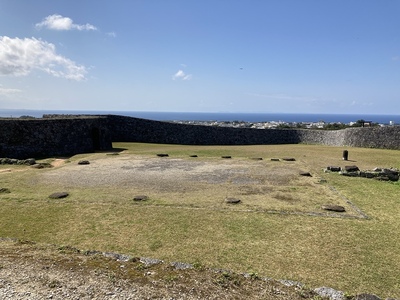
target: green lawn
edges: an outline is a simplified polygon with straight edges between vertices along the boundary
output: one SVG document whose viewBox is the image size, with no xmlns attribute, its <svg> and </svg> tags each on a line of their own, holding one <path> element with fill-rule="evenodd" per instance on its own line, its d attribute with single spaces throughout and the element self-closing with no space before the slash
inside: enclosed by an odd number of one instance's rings
<svg viewBox="0 0 400 300">
<path fill-rule="evenodd" d="M 299 281 L 313 287 L 328 286 L 352 294 L 369 292 L 384 297 L 400 297 L 400 184 L 369 179 L 345 177 L 335 173 L 324 173 L 323 169 L 329 166 L 357 165 L 361 170 L 377 167 L 400 167 L 400 151 L 389 150 L 302 145 L 234 146 L 195 146 L 115 143 L 114 148 L 124 151 L 114 157 L 105 153 L 83 154 L 72 157 L 62 166 L 50 169 L 35 169 L 25 166 L 0 166 L 0 187 L 9 188 L 11 193 L 0 193 L 0 237 L 11 237 L 61 245 L 69 245 L 82 249 L 94 249 L 102 251 L 115 251 L 136 256 L 159 258 L 168 261 L 196 262 L 207 266 L 243 272 L 256 272 L 261 276 Z M 246 194 L 246 188 L 256 188 L 258 183 L 216 184 L 204 191 L 185 189 L 174 191 L 158 189 L 151 193 L 148 202 L 133 202 L 132 195 L 149 192 L 146 186 L 126 185 L 112 185 L 80 187 L 62 181 L 50 184 L 42 178 L 54 178 L 56 170 L 75 166 L 78 160 L 85 159 L 95 162 L 101 159 L 128 159 L 132 156 L 153 159 L 157 153 L 168 153 L 169 157 L 162 160 L 194 160 L 188 155 L 197 154 L 196 161 L 221 164 L 221 155 L 232 155 L 231 163 L 247 163 L 273 169 L 271 158 L 294 157 L 296 162 L 276 162 L 283 171 L 300 169 L 312 173 L 313 177 L 297 179 L 273 184 L 266 180 L 270 192 Z M 328 199 L 346 205 L 346 198 L 369 217 L 362 218 L 348 207 L 347 214 L 356 218 L 344 218 L 305 214 L 304 212 L 321 212 L 319 206 Z M 222 204 L 228 190 L 243 199 L 243 203 L 233 207 Z M 66 189 L 71 194 L 68 198 L 57 200 L 48 199 L 49 193 Z M 342 161 L 342 152 L 346 148 L 349 152 L 349 161 Z M 210 195 L 218 195 L 218 206 L 210 200 Z M 263 161 L 253 161 L 248 158 L 263 157 Z M 279 196 L 294 201 L 276 201 Z M 320 183 L 319 178 L 325 179 L 326 183 Z M 333 193 L 331 187 L 338 193 Z"/>
</svg>

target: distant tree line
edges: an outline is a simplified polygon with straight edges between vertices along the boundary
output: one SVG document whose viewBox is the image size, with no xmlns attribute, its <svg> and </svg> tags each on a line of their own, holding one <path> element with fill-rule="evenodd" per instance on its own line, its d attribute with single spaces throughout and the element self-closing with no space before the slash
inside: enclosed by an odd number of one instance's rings
<svg viewBox="0 0 400 300">
<path fill-rule="evenodd" d="M 325 124 L 323 128 L 321 129 L 330 130 L 336 130 L 343 129 L 351 127 L 363 127 L 367 126 L 369 127 L 373 127 L 380 126 L 376 123 L 368 122 L 362 119 L 361 119 L 359 120 L 358 120 L 354 123 L 352 125 L 340 123 L 331 123 Z"/>
</svg>

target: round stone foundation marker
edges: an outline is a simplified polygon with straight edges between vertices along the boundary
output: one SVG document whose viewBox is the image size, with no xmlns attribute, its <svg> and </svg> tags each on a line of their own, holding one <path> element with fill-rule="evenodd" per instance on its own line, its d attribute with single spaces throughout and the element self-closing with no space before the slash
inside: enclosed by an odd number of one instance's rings
<svg viewBox="0 0 400 300">
<path fill-rule="evenodd" d="M 323 204 L 322 209 L 330 211 L 339 212 L 345 212 L 345 208 L 343 206 L 335 205 L 324 205 Z"/>
<path fill-rule="evenodd" d="M 228 198 L 225 199 L 225 202 L 228 204 L 237 204 L 241 202 L 241 201 L 240 199 L 228 197 Z"/>
<path fill-rule="evenodd" d="M 300 172 L 299 175 L 302 176 L 308 177 L 312 177 L 312 176 L 310 172 Z"/>
<path fill-rule="evenodd" d="M 285 157 L 283 158 L 282 159 L 282 160 L 287 161 L 296 161 L 296 159 L 291 157 Z"/>
<path fill-rule="evenodd" d="M 148 196 L 144 195 L 138 195 L 134 197 L 133 200 L 136 201 L 144 201 L 148 199 Z"/>
<path fill-rule="evenodd" d="M 48 197 L 50 198 L 53 199 L 58 199 L 65 198 L 69 196 L 69 193 L 67 192 L 56 192 L 52 194 Z"/>
</svg>

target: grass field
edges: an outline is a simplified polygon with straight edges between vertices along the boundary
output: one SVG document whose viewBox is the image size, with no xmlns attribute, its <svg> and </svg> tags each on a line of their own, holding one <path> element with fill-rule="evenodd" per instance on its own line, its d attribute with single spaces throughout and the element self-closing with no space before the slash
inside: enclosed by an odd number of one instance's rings
<svg viewBox="0 0 400 300">
<path fill-rule="evenodd" d="M 0 237 L 11 237 L 61 245 L 69 245 L 82 249 L 94 249 L 102 251 L 114 251 L 130 255 L 201 264 L 211 267 L 256 273 L 260 276 L 300 281 L 312 287 L 327 286 L 352 294 L 369 292 L 384 297 L 400 297 L 400 185 L 395 183 L 342 176 L 336 173 L 326 173 L 322 170 L 328 166 L 356 165 L 361 169 L 371 169 L 375 167 L 400 167 L 400 152 L 391 150 L 349 148 L 349 161 L 342 161 L 343 148 L 311 145 L 226 146 L 193 146 L 128 143 L 114 143 L 116 155 L 105 153 L 83 154 L 68 158 L 51 158 L 44 160 L 56 164 L 54 168 L 36 169 L 26 166 L 0 166 L 0 188 L 7 188 L 12 192 L 0 194 Z M 328 213 L 320 208 L 324 204 L 337 204 L 346 207 L 346 213 Z M 47 198 L 52 192 L 69 191 L 69 197 L 57 200 Z M 224 203 L 225 197 L 235 197 L 242 200 L 241 204 L 231 205 Z M 134 195 L 147 195 L 149 200 L 141 202 L 133 201 Z M 91 165 L 77 165 L 78 160 L 89 160 Z M 300 176 L 298 172 L 310 172 L 311 177 Z M 156 157 L 157 153 L 169 153 L 168 157 Z M 295 158 L 295 161 L 283 161 L 284 157 Z M 281 161 L 270 161 L 279 157 Z"/>
</svg>

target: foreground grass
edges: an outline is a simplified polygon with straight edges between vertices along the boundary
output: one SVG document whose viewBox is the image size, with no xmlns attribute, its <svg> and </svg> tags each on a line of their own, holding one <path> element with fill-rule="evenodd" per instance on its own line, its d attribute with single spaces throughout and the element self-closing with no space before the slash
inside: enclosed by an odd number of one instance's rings
<svg viewBox="0 0 400 300">
<path fill-rule="evenodd" d="M 326 179 L 328 183 L 368 215 L 369 219 L 349 219 L 273 214 L 228 210 L 184 209 L 166 206 L 137 205 L 121 191 L 108 187 L 81 189 L 70 188 L 71 197 L 64 200 L 50 200 L 46 196 L 63 186 L 56 187 L 36 184 L 32 179 L 40 173 L 49 171 L 22 167 L 1 166 L 0 171 L 11 168 L 11 172 L 0 172 L 0 187 L 8 187 L 13 193 L 0 194 L 0 237 L 11 237 L 61 245 L 71 245 L 78 248 L 120 252 L 136 256 L 153 257 L 169 261 L 182 261 L 242 272 L 250 272 L 269 277 L 296 280 L 315 287 L 327 286 L 353 294 L 369 292 L 384 297 L 400 297 L 400 232 L 400 185 L 366 179 L 345 177 L 332 173 L 323 173 L 322 169 L 329 165 L 342 166 L 355 163 L 361 169 L 380 167 L 400 167 L 400 151 L 348 148 L 350 162 L 341 161 L 342 148 L 334 147 L 303 145 L 253 146 L 189 146 L 116 143 L 114 147 L 129 153 L 151 157 L 158 153 L 167 153 L 172 157 L 186 158 L 190 155 L 197 154 L 200 160 L 230 155 L 234 158 L 262 157 L 266 160 L 271 158 L 294 157 L 308 167 L 313 173 Z M 71 164 L 82 158 L 95 159 L 99 154 L 88 154 L 70 158 Z M 310 191 L 310 198 L 316 196 Z"/>
</svg>

